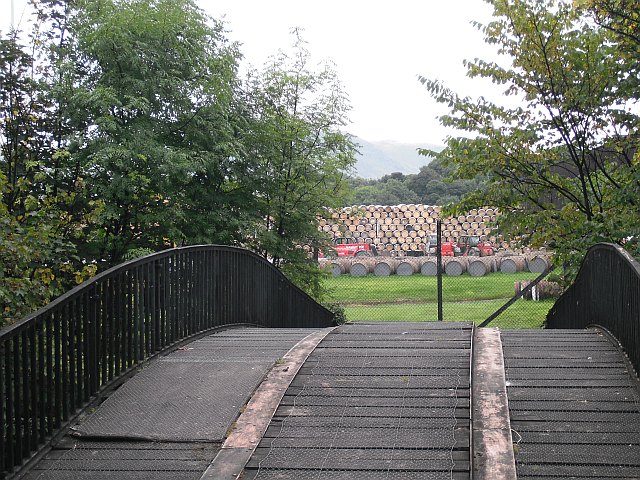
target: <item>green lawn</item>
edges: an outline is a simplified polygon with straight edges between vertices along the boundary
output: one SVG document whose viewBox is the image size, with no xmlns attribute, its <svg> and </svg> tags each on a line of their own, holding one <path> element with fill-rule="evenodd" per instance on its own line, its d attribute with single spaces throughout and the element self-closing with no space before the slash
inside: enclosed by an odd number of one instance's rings
<svg viewBox="0 0 640 480">
<path fill-rule="evenodd" d="M 332 291 L 331 300 L 344 304 L 348 320 L 352 321 L 367 320 L 382 320 L 435 321 L 437 317 L 437 278 L 422 275 L 378 277 L 371 275 L 364 277 L 353 277 L 346 275 L 327 279 L 327 285 Z M 514 285 L 517 281 L 534 279 L 538 274 L 525 272 L 513 274 L 493 273 L 483 277 L 473 277 L 466 275 L 457 277 L 443 276 L 443 317 L 445 321 L 470 321 L 481 323 L 510 299 L 515 293 Z M 547 300 L 539 302 L 520 299 L 492 322 L 491 326 L 507 328 L 538 328 L 542 326 L 547 313 L 555 300 Z"/>
</svg>

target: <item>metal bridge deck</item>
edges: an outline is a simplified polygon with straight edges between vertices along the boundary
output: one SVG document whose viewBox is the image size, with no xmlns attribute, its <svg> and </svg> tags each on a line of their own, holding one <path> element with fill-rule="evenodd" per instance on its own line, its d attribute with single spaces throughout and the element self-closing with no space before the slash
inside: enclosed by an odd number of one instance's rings
<svg viewBox="0 0 640 480">
<path fill-rule="evenodd" d="M 414 323 L 360 323 L 340 327 L 325 338 L 315 350 L 290 386 L 263 439 L 246 467 L 243 480 L 294 479 L 465 479 L 469 479 L 469 373 L 472 329 L 470 324 Z"/>
<path fill-rule="evenodd" d="M 304 363 L 283 396 L 260 443 L 245 466 L 242 480 L 289 479 L 340 480 L 355 479 L 371 480 L 472 479 L 470 424 L 470 364 L 472 325 L 460 323 L 389 323 L 375 322 L 341 326 L 327 335 Z M 293 346 L 312 332 L 304 329 L 231 329 L 196 341 L 150 363 L 80 422 L 76 428 L 21 478 L 30 479 L 155 479 L 200 480 L 208 469 L 248 398 L 274 364 Z M 596 331 L 503 330 L 501 334 L 509 409 L 518 479 L 640 479 L 640 388 L 620 350 L 604 335 Z"/>
<path fill-rule="evenodd" d="M 637 379 L 631 374 L 629 365 L 619 350 L 607 335 L 595 330 L 572 330 L 516 331 L 504 330 L 502 336 L 507 387 L 518 477 L 522 480 L 563 478 L 582 479 L 640 479 L 640 392 Z"/>
<path fill-rule="evenodd" d="M 30 479 L 91 480 L 110 479 L 198 480 L 215 456 L 227 433 L 244 405 L 274 363 L 294 345 L 313 331 L 308 329 L 234 328 L 206 336 L 152 362 L 113 393 L 94 412 L 90 412 L 69 435 L 40 461 L 25 478 Z"/>
</svg>

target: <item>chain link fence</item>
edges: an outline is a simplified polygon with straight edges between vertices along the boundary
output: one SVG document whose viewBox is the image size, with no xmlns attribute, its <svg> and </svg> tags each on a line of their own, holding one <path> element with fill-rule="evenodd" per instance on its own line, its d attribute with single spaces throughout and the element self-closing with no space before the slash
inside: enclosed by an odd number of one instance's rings
<svg viewBox="0 0 640 480">
<path fill-rule="evenodd" d="M 326 283 L 331 291 L 331 300 L 344 305 L 347 321 L 472 321 L 477 325 L 507 328 L 541 328 L 551 307 L 560 293 L 560 286 L 545 279 L 551 268 L 551 256 L 548 252 L 536 251 L 521 253 L 504 249 L 497 251 L 465 248 L 442 234 L 441 222 L 437 221 L 436 233 L 427 236 L 418 256 L 410 255 L 405 252 L 372 255 L 340 256 L 324 259 L 321 265 L 331 273 Z"/>
</svg>

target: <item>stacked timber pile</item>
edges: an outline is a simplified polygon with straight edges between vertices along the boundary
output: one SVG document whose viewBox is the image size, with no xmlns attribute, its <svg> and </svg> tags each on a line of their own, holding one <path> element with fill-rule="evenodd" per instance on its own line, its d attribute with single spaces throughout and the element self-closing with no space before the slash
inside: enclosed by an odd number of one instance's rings
<svg viewBox="0 0 640 480">
<path fill-rule="evenodd" d="M 433 256 L 411 257 L 399 257 L 380 256 L 376 257 L 343 257 L 336 259 L 322 259 L 320 263 L 322 268 L 327 269 L 335 276 L 345 275 L 364 276 L 371 274 L 378 276 L 387 276 L 392 275 L 407 276 L 415 274 L 429 276 L 438 275 L 437 258 Z M 451 276 L 459 276 L 465 274 L 476 277 L 483 276 L 492 272 L 499 272 L 512 274 L 524 271 L 540 273 L 547 269 L 551 264 L 551 253 L 540 252 L 517 255 L 499 255 L 483 257 L 470 256 L 466 257 L 443 257 L 442 262 L 443 274 Z"/>
<path fill-rule="evenodd" d="M 380 253 L 399 256 L 412 252 L 423 251 L 429 235 L 436 232 L 436 220 L 441 218 L 441 207 L 418 204 L 408 204 L 392 206 L 360 206 L 346 207 L 339 211 L 330 212 L 326 218 L 320 219 L 320 229 L 337 237 L 352 237 L 359 241 L 374 245 Z M 500 213 L 495 209 L 486 207 L 471 211 L 464 215 L 443 218 L 443 241 L 455 241 L 462 235 L 475 235 L 491 242 L 498 248 L 508 248 L 507 244 L 500 241 L 490 226 Z"/>
</svg>

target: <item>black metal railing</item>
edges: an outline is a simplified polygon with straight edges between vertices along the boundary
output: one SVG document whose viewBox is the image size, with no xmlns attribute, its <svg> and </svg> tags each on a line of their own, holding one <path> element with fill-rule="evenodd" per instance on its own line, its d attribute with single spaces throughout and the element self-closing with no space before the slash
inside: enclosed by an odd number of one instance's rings
<svg viewBox="0 0 640 480">
<path fill-rule="evenodd" d="M 100 391 L 151 356 L 186 338 L 223 325 L 250 324 L 268 327 L 325 327 L 332 323 L 332 314 L 291 283 L 266 260 L 246 250 L 219 246 L 195 246 L 168 250 L 126 263 L 106 271 L 60 297 L 44 308 L 0 332 L 0 479 L 13 470 L 39 449 Z"/>
<path fill-rule="evenodd" d="M 640 372 L 640 265 L 631 255 L 618 245 L 604 243 L 593 246 L 588 252 L 574 282 L 557 301 L 547 316 L 547 328 L 584 328 L 590 326 L 601 326 L 615 336 L 625 350 L 636 371 Z"/>
</svg>

